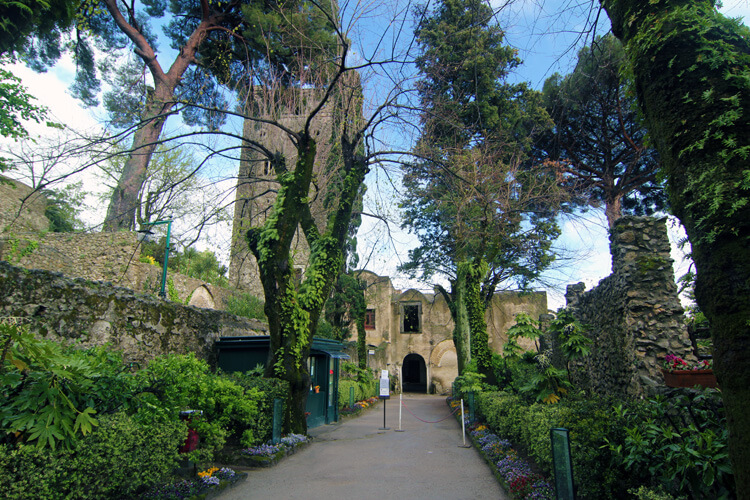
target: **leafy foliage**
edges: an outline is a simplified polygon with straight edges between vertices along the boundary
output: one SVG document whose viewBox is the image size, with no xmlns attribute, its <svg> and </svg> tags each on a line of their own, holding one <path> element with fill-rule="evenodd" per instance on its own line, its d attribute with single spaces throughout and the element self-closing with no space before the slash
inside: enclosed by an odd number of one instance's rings
<svg viewBox="0 0 750 500">
<path fill-rule="evenodd" d="M 38 123 L 43 121 L 47 115 L 47 108 L 33 103 L 35 98 L 26 92 L 26 88 L 21 84 L 21 80 L 6 69 L 0 68 L 0 136 L 16 140 L 28 137 L 28 132 L 22 122 L 30 120 Z M 0 173 L 10 168 L 7 159 L 0 157 Z M 0 22 L 0 31 L 3 24 Z"/>
<path fill-rule="evenodd" d="M 596 38 L 591 46 L 581 49 L 574 72 L 564 77 L 556 74 L 546 80 L 543 90 L 545 106 L 555 124 L 554 130 L 541 135 L 536 144 L 537 161 L 545 162 L 557 171 L 563 187 L 571 192 L 571 201 L 578 205 L 598 207 L 603 205 L 610 225 L 625 212 L 640 215 L 663 209 L 666 199 L 661 180 L 656 179 L 659 161 L 656 151 L 647 145 L 647 131 L 639 119 L 631 81 L 624 76 L 625 54 L 620 42 L 612 34 Z"/>
<path fill-rule="evenodd" d="M 49 47 L 59 42 L 60 32 L 69 28 L 75 20 L 76 9 L 79 2 L 75 0 L 16 0 L 5 2 L 0 7 L 0 56 L 33 55 L 41 51 L 45 53 L 51 52 Z"/>
<path fill-rule="evenodd" d="M 260 392 L 257 400 L 258 414 L 254 421 L 248 424 L 248 429 L 252 433 L 253 442 L 250 444 L 257 444 L 267 442 L 272 438 L 273 424 L 273 416 L 274 400 L 277 399 L 284 401 L 289 390 L 288 382 L 278 379 L 262 377 L 262 368 L 261 373 L 251 374 L 251 372 L 241 373 L 236 372 L 227 375 L 232 381 L 243 387 L 246 391 L 254 389 Z"/>
<path fill-rule="evenodd" d="M 81 190 L 82 182 L 70 184 L 61 189 L 55 190 L 48 189 L 41 192 L 46 196 L 47 206 L 45 210 L 45 215 L 50 221 L 49 231 L 53 232 L 74 232 L 72 231 L 83 229 L 83 223 L 79 217 L 82 210 L 82 206 L 85 194 Z"/>
<path fill-rule="evenodd" d="M 255 388 L 245 388 L 225 377 L 210 373 L 208 364 L 192 355 L 167 355 L 151 361 L 148 367 L 136 374 L 136 386 L 145 392 L 142 397 L 143 402 L 137 417 L 154 422 L 174 421 L 178 419 L 180 411 L 192 409 L 202 411 L 202 417 L 192 419 L 190 424 L 198 433 L 201 438 L 199 449 L 192 453 L 199 457 L 211 459 L 214 451 L 222 447 L 230 435 L 245 436 L 248 441 L 255 441 L 255 436 L 248 434 L 258 415 L 257 401 L 262 397 L 260 391 Z"/>
<path fill-rule="evenodd" d="M 462 373 L 469 358 L 469 351 L 484 343 L 482 318 L 475 306 L 487 307 L 498 287 L 526 286 L 555 260 L 550 243 L 560 234 L 555 219 L 559 190 L 546 168 L 524 163 L 533 137 L 552 124 L 541 103 L 541 95 L 523 83 L 513 84 L 507 81 L 508 74 L 521 63 L 514 49 L 504 44 L 504 32 L 493 19 L 492 7 L 480 0 L 443 0 L 430 11 L 427 6 L 418 8 L 420 20 L 414 33 L 421 53 L 415 60 L 421 77 L 417 87 L 420 99 L 422 132 L 414 151 L 416 160 L 403 166 L 405 195 L 400 205 L 403 210 L 402 226 L 417 236 L 420 244 L 409 252 L 409 260 L 398 269 L 427 282 L 439 275 L 450 280 L 451 290 L 440 289 L 449 304 L 455 326 L 454 333 L 459 369 Z M 493 380 L 489 356 L 482 355 L 480 370 Z M 467 264 L 484 268 L 481 277 L 468 270 Z M 481 339 L 477 344 L 470 341 L 469 331 Z"/>
<path fill-rule="evenodd" d="M 362 368 L 356 364 L 348 362 L 343 362 L 341 366 L 341 378 L 339 382 L 339 390 L 338 399 L 339 409 L 348 405 L 350 397 L 350 388 L 355 388 L 354 397 L 355 402 L 366 400 L 371 397 L 377 396 L 378 386 L 378 381 L 373 373 L 372 369 Z"/>
<path fill-rule="evenodd" d="M 129 395 L 127 378 L 121 356 L 104 348 L 91 349 L 84 351 L 63 347 L 55 342 L 37 339 L 29 333 L 27 326 L 0 323 L 0 337 L 4 346 L 10 345 L 0 374 L 4 399 L 0 405 L 0 427 L 5 435 L 12 434 L 27 443 L 33 443 L 40 448 L 49 447 L 53 449 L 59 446 L 70 448 L 77 439 L 90 433 L 98 424 L 95 414 L 115 409 L 126 404 Z"/>
<path fill-rule="evenodd" d="M 548 334 L 556 336 L 558 341 L 558 347 L 561 351 L 561 354 L 569 361 L 575 361 L 581 359 L 590 353 L 590 347 L 593 341 L 584 335 L 585 327 L 572 314 L 567 308 L 559 308 L 555 319 L 551 321 L 548 330 Z"/>
<path fill-rule="evenodd" d="M 734 484 L 727 446 L 729 437 L 723 408 L 715 391 L 697 394 L 683 393 L 670 400 L 660 397 L 651 400 L 637 412 L 620 405 L 614 408 L 615 414 L 623 423 L 624 437 L 621 442 L 608 442 L 610 450 L 615 453 L 617 463 L 630 473 L 645 478 L 651 478 L 651 486 L 661 486 L 676 495 L 686 495 L 692 498 L 733 498 Z"/>
<path fill-rule="evenodd" d="M 226 310 L 231 313 L 239 316 L 266 321 L 266 318 L 264 310 L 264 302 L 253 295 L 246 293 L 242 293 L 238 295 L 232 295 L 227 299 Z"/>
<path fill-rule="evenodd" d="M 140 422 L 123 411 L 100 417 L 100 425 L 84 438 L 78 440 L 68 449 L 41 449 L 26 445 L 15 448 L 0 443 L 0 489 L 8 499 L 21 499 L 34 498 L 46 500 L 71 498 L 96 500 L 100 499 L 135 498 L 145 489 L 166 480 L 172 472 L 178 460 L 177 448 L 185 440 L 186 430 L 184 423 L 178 421 L 166 422 L 157 425 L 147 422 Z"/>
</svg>

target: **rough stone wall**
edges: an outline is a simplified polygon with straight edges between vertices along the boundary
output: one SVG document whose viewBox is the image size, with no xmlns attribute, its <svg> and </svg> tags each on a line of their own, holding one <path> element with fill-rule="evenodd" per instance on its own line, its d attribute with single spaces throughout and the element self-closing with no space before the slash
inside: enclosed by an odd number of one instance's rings
<svg viewBox="0 0 750 500">
<path fill-rule="evenodd" d="M 21 206 L 21 200 L 32 194 L 32 188 L 20 182 L 12 180 L 0 175 L 0 231 L 45 231 L 49 229 L 49 221 L 44 214 L 46 209 L 47 203 L 46 197 L 38 192 L 30 196 Z"/>
<path fill-rule="evenodd" d="M 683 320 L 683 310 L 678 299 L 665 220 L 645 217 L 624 217 L 618 220 L 610 232 L 610 246 L 613 264 L 613 273 L 601 281 L 597 287 L 587 292 L 583 283 L 568 286 L 566 295 L 567 305 L 578 319 L 589 327 L 587 334 L 593 341 L 591 356 L 572 370 L 576 383 L 597 393 L 634 398 L 643 396 L 663 383 L 658 366 L 666 354 L 670 353 L 692 360 L 691 346 Z"/>
<path fill-rule="evenodd" d="M 141 250 L 135 232 L 120 232 L 84 233 L 50 233 L 28 232 L 0 233 L 0 260 L 5 260 L 26 268 L 59 272 L 67 276 L 107 282 L 139 292 L 156 294 L 160 291 L 162 267 L 140 262 Z M 168 275 L 180 300 L 199 307 L 219 309 L 225 308 L 226 302 L 233 291 L 169 270 Z M 12 237 L 24 246 L 33 240 L 38 246 L 34 251 L 19 259 L 11 254 L 8 240 Z"/>
<path fill-rule="evenodd" d="M 0 261 L 0 316 L 28 317 L 33 332 L 42 337 L 58 341 L 77 341 L 82 347 L 109 344 L 115 349 L 123 351 L 127 360 L 145 363 L 159 355 L 170 353 L 182 354 L 191 352 L 215 366 L 214 341 L 222 336 L 267 335 L 267 327 L 258 321 L 244 319 L 221 311 L 185 306 L 106 283 L 66 278 L 62 274 L 48 271 L 25 269 Z"/>
</svg>

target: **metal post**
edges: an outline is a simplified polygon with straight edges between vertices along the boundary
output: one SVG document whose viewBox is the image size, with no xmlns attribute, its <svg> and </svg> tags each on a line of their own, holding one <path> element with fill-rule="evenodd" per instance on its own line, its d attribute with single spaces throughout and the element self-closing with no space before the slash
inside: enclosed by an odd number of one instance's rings
<svg viewBox="0 0 750 500">
<path fill-rule="evenodd" d="M 279 444 L 281 437 L 281 432 L 283 416 L 283 402 L 280 398 L 275 398 L 273 402 L 273 412 L 272 435 L 272 444 Z"/>
<path fill-rule="evenodd" d="M 466 442 L 465 428 L 464 409 L 464 402 L 462 398 L 461 400 L 461 413 L 460 417 L 461 419 L 462 429 L 463 447 L 467 447 Z"/>
<path fill-rule="evenodd" d="M 171 225 L 173 221 L 171 219 L 167 220 L 161 220 L 146 224 L 149 227 L 163 224 L 167 224 L 167 233 L 165 247 L 165 252 L 161 282 L 159 297 L 166 298 L 166 280 L 168 269 L 168 259 L 170 247 L 171 231 Z M 139 233 L 143 233 L 143 241 L 149 241 L 149 235 L 154 233 L 148 229 L 138 231 Z"/>
<path fill-rule="evenodd" d="M 399 397 L 399 424 L 398 429 L 396 429 L 396 432 L 404 432 L 404 431 L 401 427 L 403 426 L 401 425 L 402 419 L 402 405 L 403 407 L 402 398 L 402 394 L 400 394 Z"/>
<path fill-rule="evenodd" d="M 383 410 L 384 408 L 383 415 L 383 427 L 382 427 L 378 430 L 389 430 L 388 426 L 387 428 L 386 425 L 386 405 L 387 399 L 382 399 L 383 403 Z"/>
<path fill-rule="evenodd" d="M 353 410 L 355 395 L 355 388 L 352 386 L 351 385 L 349 392 L 349 408 Z"/>
<path fill-rule="evenodd" d="M 472 422 L 476 421 L 475 420 L 475 402 L 474 395 L 473 391 L 470 391 L 467 395 L 468 399 L 469 413 L 469 420 Z"/>
<path fill-rule="evenodd" d="M 164 262 L 162 275 L 160 297 L 165 298 L 166 296 L 165 288 L 166 282 L 168 264 L 168 260 L 170 244 L 171 229 L 172 219 L 167 221 L 162 221 L 167 223 L 167 232 L 166 241 Z"/>
<path fill-rule="evenodd" d="M 572 461 L 570 453 L 569 432 L 567 428 L 552 428 L 550 433 L 553 467 L 555 482 L 556 499 L 561 500 L 575 500 L 575 493 L 573 481 Z"/>
</svg>

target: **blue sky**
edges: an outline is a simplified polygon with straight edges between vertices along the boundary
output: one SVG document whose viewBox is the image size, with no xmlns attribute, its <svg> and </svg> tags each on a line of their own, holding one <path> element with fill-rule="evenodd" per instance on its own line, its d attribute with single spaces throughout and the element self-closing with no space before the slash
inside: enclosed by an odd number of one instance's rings
<svg viewBox="0 0 750 500">
<path fill-rule="evenodd" d="M 498 15 L 498 19 L 506 30 L 506 42 L 517 48 L 524 63 L 512 76 L 519 81 L 528 81 L 536 88 L 540 88 L 546 78 L 555 72 L 566 73 L 573 69 L 577 51 L 591 36 L 582 39 L 580 33 L 586 26 L 590 27 L 597 14 L 590 11 L 591 0 L 516 0 L 509 2 L 495 0 L 494 4 L 509 3 Z M 591 210 L 582 218 L 561 221 L 565 235 L 557 243 L 579 256 L 552 275 L 559 285 L 556 289 L 548 289 L 549 303 L 553 309 L 563 305 L 562 295 L 566 283 L 585 282 L 588 288 L 610 273 L 610 264 L 606 224 L 601 213 Z M 12 68 L 40 103 L 49 107 L 56 120 L 62 123 L 73 123 L 79 129 L 96 129 L 103 116 L 102 111 L 84 109 L 66 92 L 75 67 L 68 58 L 45 74 L 37 74 L 17 64 Z M 388 225 L 366 223 L 359 237 L 361 261 L 372 271 L 381 274 L 395 275 L 395 267 L 405 256 L 406 249 L 414 245 L 414 240 L 398 229 L 397 224 Z M 398 217 L 394 204 L 395 191 L 390 187 L 397 173 L 377 168 L 367 177 L 369 210 L 381 212 L 396 221 Z M 722 12 L 729 16 L 750 18 L 750 0 L 725 1 Z M 372 17 L 358 20 L 367 23 L 360 30 L 371 34 L 381 29 L 382 20 L 375 17 L 377 9 L 373 8 Z M 597 33 L 602 34 L 609 30 L 609 21 L 603 11 L 598 18 Z M 429 288 L 395 276 L 394 283 L 399 287 Z M 392 131 L 382 139 L 386 141 L 401 141 L 400 131 Z M 219 234 L 215 238 L 225 240 L 213 248 L 227 251 L 227 238 Z M 34 134 L 49 133 L 44 127 L 29 126 Z M 678 228 L 672 231 L 674 239 L 680 236 Z M 87 179 L 87 187 L 92 188 L 94 180 Z M 380 4 L 377 8 L 388 9 L 388 4 Z M 561 5 L 573 5 L 567 9 L 561 9 Z M 672 256 L 679 261 L 679 251 Z"/>
</svg>

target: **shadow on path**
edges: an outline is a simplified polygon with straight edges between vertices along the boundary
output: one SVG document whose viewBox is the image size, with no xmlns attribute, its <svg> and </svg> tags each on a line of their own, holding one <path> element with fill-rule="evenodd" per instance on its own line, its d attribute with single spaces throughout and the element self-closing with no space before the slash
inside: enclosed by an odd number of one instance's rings
<svg viewBox="0 0 750 500">
<path fill-rule="evenodd" d="M 272 468 L 248 470 L 248 480 L 220 496 L 220 500 L 263 499 L 335 500 L 344 499 L 508 499 L 476 449 L 462 447 L 461 425 L 453 416 L 438 423 L 422 423 L 404 409 L 402 415 L 402 432 L 397 432 L 399 401 L 396 397 L 386 402 L 388 431 L 380 430 L 383 425 L 383 401 L 358 418 L 345 419 L 342 423 L 318 427 L 309 432 L 314 438 L 312 445 L 285 459 Z M 443 396 L 408 394 L 403 399 L 405 405 L 422 420 L 435 421 L 446 417 L 450 412 Z"/>
</svg>

